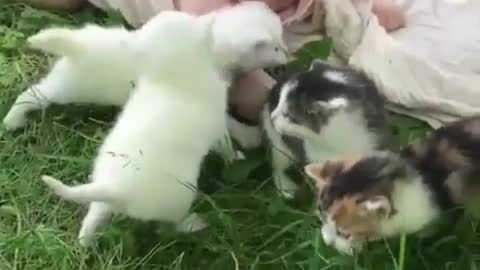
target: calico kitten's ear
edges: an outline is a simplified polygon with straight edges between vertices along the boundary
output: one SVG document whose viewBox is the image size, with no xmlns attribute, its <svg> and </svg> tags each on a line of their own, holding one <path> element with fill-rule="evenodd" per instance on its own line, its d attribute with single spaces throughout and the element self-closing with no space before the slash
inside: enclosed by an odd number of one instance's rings
<svg viewBox="0 0 480 270">
<path fill-rule="evenodd" d="M 383 167 L 377 172 L 377 177 L 387 179 L 393 179 L 401 177 L 406 177 L 407 175 L 408 170 L 408 166 L 406 162 L 398 156 L 393 154 L 387 153 L 386 156 L 380 161 L 384 164 L 380 165 Z"/>
<path fill-rule="evenodd" d="M 361 204 L 368 214 L 372 214 L 376 217 L 381 218 L 385 218 L 390 216 L 392 212 L 392 207 L 390 201 L 386 196 L 381 195 L 377 195 L 362 202 Z"/>
<path fill-rule="evenodd" d="M 305 166 L 304 169 L 305 173 L 314 180 L 315 184 L 319 191 L 322 191 L 325 186 L 330 182 L 331 178 L 338 174 L 342 169 L 344 165 L 339 162 L 328 161 L 323 163 L 312 163 Z"/>
<path fill-rule="evenodd" d="M 311 163 L 313 164 L 309 164 L 304 167 L 304 170 L 307 175 L 314 180 L 314 183 L 317 188 L 320 193 L 329 181 L 324 177 L 323 176 L 323 172 L 324 164 L 322 163 Z"/>
</svg>

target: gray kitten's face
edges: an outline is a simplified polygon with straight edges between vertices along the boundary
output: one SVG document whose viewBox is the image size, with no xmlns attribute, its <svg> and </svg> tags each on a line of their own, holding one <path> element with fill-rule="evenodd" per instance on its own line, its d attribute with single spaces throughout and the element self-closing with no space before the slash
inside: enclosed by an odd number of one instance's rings
<svg viewBox="0 0 480 270">
<path fill-rule="evenodd" d="M 287 82 L 281 89 L 277 106 L 271 111 L 271 117 L 274 128 L 281 134 L 288 135 L 288 129 L 293 128 L 302 128 L 306 131 L 313 134 L 319 133 L 321 129 L 335 113 L 340 111 L 348 106 L 348 101 L 345 97 L 339 96 L 333 96 L 326 100 L 317 100 L 310 97 L 299 89 L 299 81 L 294 79 Z"/>
<path fill-rule="evenodd" d="M 335 117 L 347 122 L 351 120 L 352 113 L 365 117 L 367 125 L 381 123 L 384 116 L 383 101 L 374 85 L 364 75 L 347 68 L 337 68 L 325 62 L 316 60 L 308 71 L 298 73 L 291 76 L 286 80 L 280 82 L 273 88 L 269 103 L 270 115 L 274 127 L 281 135 L 289 135 L 294 128 L 297 134 L 301 133 L 307 136 L 318 134 L 329 121 Z"/>
<path fill-rule="evenodd" d="M 350 88 L 348 75 L 342 71 L 331 68 L 327 65 L 317 67 L 313 66 L 310 70 L 291 76 L 288 80 L 279 83 L 274 87 L 270 101 L 271 114 L 270 115 L 274 128 L 281 134 L 287 135 L 289 129 L 294 128 L 303 129 L 305 133 L 318 134 L 323 126 L 326 125 L 331 118 L 340 113 L 357 107 L 357 102 L 347 90 Z"/>
</svg>

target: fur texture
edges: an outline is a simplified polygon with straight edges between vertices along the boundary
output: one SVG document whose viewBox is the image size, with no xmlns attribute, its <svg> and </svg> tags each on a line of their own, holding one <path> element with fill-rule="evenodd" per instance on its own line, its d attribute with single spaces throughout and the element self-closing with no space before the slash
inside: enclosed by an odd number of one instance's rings
<svg viewBox="0 0 480 270">
<path fill-rule="evenodd" d="M 29 39 L 31 47 L 59 56 L 60 58 L 47 76 L 21 94 L 19 96 L 2 122 L 9 131 L 25 126 L 27 122 L 27 113 L 34 110 L 47 108 L 50 104 L 87 103 L 102 105 L 116 105 L 121 106 L 127 101 L 133 87 L 135 75 L 134 59 L 128 45 L 135 32 L 130 32 L 122 28 L 105 28 L 93 25 L 88 25 L 80 29 L 51 28 L 40 32 Z M 216 18 L 213 30 L 213 49 L 215 53 L 218 68 L 223 74 L 226 80 L 230 82 L 236 72 L 244 72 L 259 68 L 287 63 L 287 51 L 282 35 L 282 25 L 278 16 L 263 3 L 257 2 L 249 2 L 215 12 L 201 17 L 206 21 L 212 17 Z M 162 47 L 170 41 L 159 40 L 155 46 Z M 230 119 L 234 126 L 245 126 L 234 119 Z M 249 136 L 257 137 L 257 130 L 252 130 Z M 155 59 L 155 61 L 165 61 L 165 59 Z"/>
<path fill-rule="evenodd" d="M 321 161 L 343 154 L 352 152 L 359 153 L 367 153 L 380 147 L 383 139 L 381 131 L 385 123 L 384 103 L 374 84 L 363 75 L 350 69 L 338 68 L 317 59 L 308 71 L 295 74 L 280 82 L 273 88 L 270 100 L 263 111 L 263 121 L 266 132 L 271 144 L 275 184 L 285 197 L 292 197 L 297 187 L 285 173 L 286 169 L 295 163 L 303 164 L 308 162 Z"/>
<path fill-rule="evenodd" d="M 183 13 L 171 11 L 162 13 L 136 33 L 132 47 L 139 73 L 138 83 L 115 125 L 100 148 L 95 160 L 90 183 L 76 186 L 69 186 L 49 176 L 43 176 L 43 181 L 59 196 L 69 201 L 90 203 L 89 211 L 83 221 L 79 236 L 82 246 L 91 244 L 99 226 L 105 222 L 112 213 L 121 213 L 137 219 L 170 222 L 176 224 L 178 231 L 186 232 L 203 229 L 207 225 L 196 213 L 189 214 L 190 207 L 197 193 L 197 180 L 202 160 L 216 141 L 220 140 L 226 126 L 225 115 L 227 100 L 227 85 L 219 73 L 213 55 L 212 28 L 202 20 Z M 162 46 L 156 45 L 163 40 L 170 40 Z"/>
<path fill-rule="evenodd" d="M 325 241 L 342 252 L 351 253 L 355 250 L 359 250 L 366 241 L 418 232 L 433 221 L 445 210 L 468 203 L 476 198 L 480 191 L 480 182 L 476 181 L 479 176 L 480 154 L 480 116 L 462 120 L 436 130 L 425 139 L 408 145 L 398 153 L 388 152 L 375 152 L 365 155 L 345 156 L 322 163 L 314 163 L 305 167 L 306 173 L 315 180 L 318 190 L 318 205 L 325 221 L 322 231 Z"/>
</svg>

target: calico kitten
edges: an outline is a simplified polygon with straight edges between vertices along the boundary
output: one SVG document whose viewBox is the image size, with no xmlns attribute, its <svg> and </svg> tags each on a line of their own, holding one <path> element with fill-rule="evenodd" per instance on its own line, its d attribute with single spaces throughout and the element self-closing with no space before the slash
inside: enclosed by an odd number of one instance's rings
<svg viewBox="0 0 480 270">
<path fill-rule="evenodd" d="M 294 74 L 279 82 L 272 90 L 270 99 L 263 112 L 263 122 L 266 133 L 271 144 L 272 157 L 275 185 L 287 199 L 293 196 L 297 186 L 285 173 L 286 169 L 295 163 L 302 164 L 317 161 L 323 161 L 339 155 L 352 152 L 361 153 L 367 153 L 380 147 L 383 141 L 382 130 L 385 124 L 385 113 L 383 100 L 374 84 L 364 75 L 351 69 L 335 67 L 323 61 L 316 60 L 307 71 Z"/>
<path fill-rule="evenodd" d="M 180 12 L 171 11 L 163 13 L 147 23 L 141 30 L 135 33 L 135 41 L 131 46 L 138 61 L 136 65 L 139 71 L 138 83 L 113 128 L 98 151 L 91 176 L 91 183 L 69 186 L 50 176 L 43 176 L 43 181 L 58 195 L 64 199 L 76 202 L 85 202 L 90 204 L 88 212 L 83 221 L 79 235 L 80 242 L 84 247 L 91 244 L 98 229 L 113 213 L 121 213 L 140 220 L 170 222 L 176 224 L 178 231 L 185 232 L 200 230 L 207 225 L 197 214 L 188 212 L 197 192 L 197 180 L 202 161 L 214 144 L 223 134 L 226 127 L 225 115 L 227 100 L 227 85 L 217 69 L 212 49 L 212 22 L 208 24 L 203 20 Z M 170 40 L 162 46 L 156 45 L 163 40 Z"/>
<path fill-rule="evenodd" d="M 325 220 L 322 230 L 325 242 L 348 254 L 359 250 L 366 241 L 418 232 L 438 217 L 443 211 L 468 203 L 480 194 L 480 158 L 480 117 L 472 117 L 455 122 L 432 132 L 426 139 L 410 144 L 397 153 L 391 152 L 379 152 L 362 155 L 341 157 L 324 163 L 314 163 L 305 167 L 306 173 L 315 180 L 318 190 L 318 205 Z"/>
<path fill-rule="evenodd" d="M 132 90 L 135 76 L 135 60 L 128 48 L 128 44 L 136 31 L 130 32 L 123 28 L 106 28 L 93 25 L 88 25 L 80 29 L 51 28 L 43 31 L 29 38 L 28 42 L 33 48 L 54 54 L 60 57 L 48 75 L 39 82 L 20 94 L 11 109 L 2 122 L 9 131 L 25 126 L 27 121 L 26 114 L 30 111 L 47 108 L 51 104 L 86 103 L 122 106 L 127 100 Z M 259 68 L 287 63 L 287 49 L 283 39 L 283 30 L 280 18 L 263 3 L 254 1 L 227 8 L 200 17 L 215 17 L 215 22 L 213 30 L 213 45 L 219 69 L 229 83 L 237 72 L 244 72 Z M 170 41 L 159 40 L 158 47 L 162 46 Z M 155 59 L 160 62 L 165 59 Z"/>
</svg>

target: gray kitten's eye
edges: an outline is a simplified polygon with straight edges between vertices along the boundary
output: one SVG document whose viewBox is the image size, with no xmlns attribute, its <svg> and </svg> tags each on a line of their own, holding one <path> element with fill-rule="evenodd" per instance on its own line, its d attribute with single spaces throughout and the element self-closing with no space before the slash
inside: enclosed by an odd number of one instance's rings
<svg viewBox="0 0 480 270">
<path fill-rule="evenodd" d="M 307 109 L 307 114 L 311 114 L 312 115 L 317 114 L 321 112 L 320 108 L 319 108 L 316 106 L 311 106 L 311 107 Z"/>
</svg>

